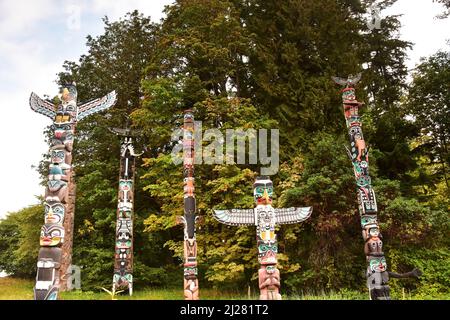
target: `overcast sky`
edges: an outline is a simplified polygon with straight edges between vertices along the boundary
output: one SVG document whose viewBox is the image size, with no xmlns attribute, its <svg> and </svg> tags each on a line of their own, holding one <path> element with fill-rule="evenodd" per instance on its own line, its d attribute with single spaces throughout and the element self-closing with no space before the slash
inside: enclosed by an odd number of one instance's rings
<svg viewBox="0 0 450 320">
<path fill-rule="evenodd" d="M 28 103 L 29 96 L 32 90 L 41 96 L 45 94 L 54 95 L 59 91 L 55 82 L 56 76 L 65 60 L 78 61 L 79 56 L 87 51 L 85 44 L 87 35 L 97 36 L 103 32 L 102 17 L 106 15 L 112 20 L 116 20 L 128 12 L 136 9 L 158 22 L 163 16 L 162 11 L 164 7 L 174 1 L 170 0 L 69 0 L 62 1 L 51 0 L 0 0 L 0 121 L 0 144 L 1 148 L 0 169 L 2 182 L 0 186 L 0 218 L 7 213 L 37 203 L 36 195 L 43 195 L 44 187 L 40 185 L 38 173 L 31 167 L 38 164 L 43 154 L 49 150 L 44 141 L 43 131 L 51 120 L 30 110 Z M 412 69 L 421 57 L 430 55 L 440 49 L 446 49 L 446 39 L 450 39 L 450 19 L 438 20 L 434 17 L 443 11 L 442 6 L 429 0 L 399 0 L 394 6 L 380 15 L 403 14 L 402 21 L 401 38 L 415 43 L 413 50 L 409 52 L 408 68 Z"/>
</svg>

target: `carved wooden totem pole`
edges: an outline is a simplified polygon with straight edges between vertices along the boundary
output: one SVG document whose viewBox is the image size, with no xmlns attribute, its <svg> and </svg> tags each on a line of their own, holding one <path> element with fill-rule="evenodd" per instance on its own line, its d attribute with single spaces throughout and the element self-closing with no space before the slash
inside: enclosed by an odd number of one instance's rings
<svg viewBox="0 0 450 320">
<path fill-rule="evenodd" d="M 142 154 L 135 154 L 133 143 L 133 132 L 129 129 L 112 128 L 111 131 L 122 137 L 120 156 L 119 188 L 116 227 L 115 257 L 114 264 L 113 287 L 114 290 L 125 288 L 129 289 L 129 294 L 132 295 L 133 289 L 133 223 L 134 218 L 133 214 L 134 200 L 135 158 Z"/>
<path fill-rule="evenodd" d="M 256 225 L 256 235 L 258 250 L 258 260 L 261 266 L 258 272 L 260 295 L 260 300 L 281 300 L 280 287 L 280 273 L 276 266 L 278 248 L 275 230 L 276 225 L 299 223 L 309 218 L 312 212 L 312 207 L 296 208 L 272 208 L 273 184 L 269 177 L 258 177 L 253 185 L 254 189 L 254 197 L 256 208 L 248 209 L 214 210 L 214 217 L 220 222 L 224 224 L 233 226 Z"/>
<path fill-rule="evenodd" d="M 71 264 L 75 194 L 75 187 L 73 179 L 72 162 L 72 149 L 76 123 L 89 115 L 109 108 L 115 104 L 116 100 L 115 90 L 101 99 L 97 99 L 77 107 L 77 91 L 74 83 L 62 88 L 60 103 L 56 106 L 48 100 L 41 99 L 33 92 L 30 97 L 30 105 L 32 110 L 54 120 L 51 126 L 52 134 L 50 142 L 50 160 L 48 180 L 45 196 L 45 215 L 40 237 L 40 249 L 38 257 L 36 283 L 34 290 L 34 300 L 58 300 L 59 291 L 65 288 L 68 269 Z"/>
<path fill-rule="evenodd" d="M 390 300 L 390 290 L 388 284 L 389 277 L 398 278 L 418 277 L 422 273 L 417 269 L 407 273 L 400 274 L 387 271 L 387 263 L 382 248 L 383 245 L 377 217 L 378 212 L 375 194 L 371 184 L 371 179 L 369 173 L 369 168 L 368 149 L 364 140 L 361 121 L 359 114 L 359 108 L 364 104 L 357 101 L 354 87 L 361 77 L 361 73 L 354 77 L 351 76 L 347 79 L 333 77 L 333 80 L 338 84 L 346 86 L 342 91 L 343 109 L 349 136 L 350 144 L 350 150 L 347 149 L 349 157 L 352 162 L 355 176 L 358 206 L 361 221 L 362 235 L 365 242 L 364 249 L 367 261 L 367 265 L 366 277 L 371 300 Z"/>
<path fill-rule="evenodd" d="M 183 162 L 184 184 L 184 216 L 178 217 L 178 222 L 184 224 L 184 296 L 185 300 L 199 300 L 199 288 L 197 276 L 198 275 L 197 262 L 197 253 L 196 230 L 195 225 L 198 218 L 196 214 L 196 203 L 194 189 L 194 118 L 192 110 L 186 110 L 184 115 L 183 138 Z"/>
</svg>

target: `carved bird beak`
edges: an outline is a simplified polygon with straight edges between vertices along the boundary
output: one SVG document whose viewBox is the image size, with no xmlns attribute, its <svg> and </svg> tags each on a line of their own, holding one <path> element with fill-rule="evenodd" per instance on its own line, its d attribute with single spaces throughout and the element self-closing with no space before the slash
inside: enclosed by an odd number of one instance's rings
<svg viewBox="0 0 450 320">
<path fill-rule="evenodd" d="M 263 202 L 267 204 L 268 202 L 269 204 L 270 199 L 266 189 L 264 190 L 263 199 L 264 201 Z"/>
</svg>

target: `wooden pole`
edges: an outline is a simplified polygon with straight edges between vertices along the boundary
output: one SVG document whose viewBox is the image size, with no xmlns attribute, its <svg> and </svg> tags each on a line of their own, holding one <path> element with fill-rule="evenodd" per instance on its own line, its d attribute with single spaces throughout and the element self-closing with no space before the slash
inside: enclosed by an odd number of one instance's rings
<svg viewBox="0 0 450 320">
<path fill-rule="evenodd" d="M 186 110 L 184 115 L 183 154 L 184 190 L 184 216 L 180 218 L 184 225 L 184 294 L 185 300 L 199 300 L 199 293 L 197 261 L 197 248 L 195 224 L 197 220 L 196 211 L 196 205 L 194 183 L 194 118 L 192 110 Z"/>
<path fill-rule="evenodd" d="M 96 99 L 77 107 L 77 92 L 75 83 L 62 87 L 60 103 L 56 106 L 50 101 L 42 99 L 33 92 L 30 97 L 30 106 L 32 110 L 48 117 L 53 120 L 52 130 L 49 172 L 44 204 L 45 208 L 44 224 L 41 229 L 40 244 L 37 267 L 36 283 L 34 289 L 34 300 L 55 300 L 59 298 L 59 293 L 68 289 L 67 280 L 71 278 L 68 272 L 72 262 L 73 237 L 76 190 L 72 165 L 72 151 L 75 129 L 77 122 L 92 114 L 109 108 L 116 103 L 117 97 L 114 91 L 100 99 Z"/>
<path fill-rule="evenodd" d="M 73 236 L 74 226 L 75 207 L 76 197 L 76 189 L 75 174 L 72 168 L 69 189 L 69 195 L 66 213 L 63 225 L 65 230 L 65 240 L 62 246 L 62 257 L 60 271 L 60 291 L 65 292 L 63 291 L 71 290 L 71 286 L 69 287 L 67 283 L 68 280 L 71 279 L 71 272 L 68 272 L 72 263 Z"/>
</svg>

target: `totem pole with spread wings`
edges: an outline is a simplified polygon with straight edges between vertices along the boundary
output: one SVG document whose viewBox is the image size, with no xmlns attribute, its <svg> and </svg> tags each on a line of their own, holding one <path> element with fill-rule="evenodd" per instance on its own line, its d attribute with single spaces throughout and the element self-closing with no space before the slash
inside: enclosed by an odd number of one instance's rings
<svg viewBox="0 0 450 320">
<path fill-rule="evenodd" d="M 258 250 L 258 260 L 261 266 L 258 272 L 260 295 L 260 300 L 281 300 L 280 287 L 280 273 L 276 266 L 277 260 L 278 245 L 275 230 L 276 225 L 301 223 L 310 217 L 312 212 L 312 207 L 294 208 L 272 208 L 273 185 L 272 181 L 267 177 L 258 177 L 253 185 L 254 189 L 254 198 L 256 206 L 254 209 L 214 210 L 213 216 L 221 223 L 232 226 L 236 226 L 255 225 Z"/>
<path fill-rule="evenodd" d="M 52 134 L 50 142 L 50 160 L 48 180 L 45 196 L 45 211 L 44 224 L 41 229 L 40 240 L 40 248 L 38 257 L 36 283 L 34 289 L 34 300 L 58 300 L 59 291 L 65 289 L 69 268 L 71 264 L 73 233 L 73 224 L 75 205 L 75 184 L 73 180 L 72 157 L 74 135 L 77 122 L 90 115 L 107 109 L 113 106 L 117 99 L 115 90 L 102 98 L 91 101 L 77 107 L 77 92 L 75 83 L 62 87 L 60 102 L 57 106 L 50 101 L 42 99 L 35 93 L 31 93 L 29 102 L 32 110 L 48 117 L 54 122 L 51 126 Z"/>
</svg>

